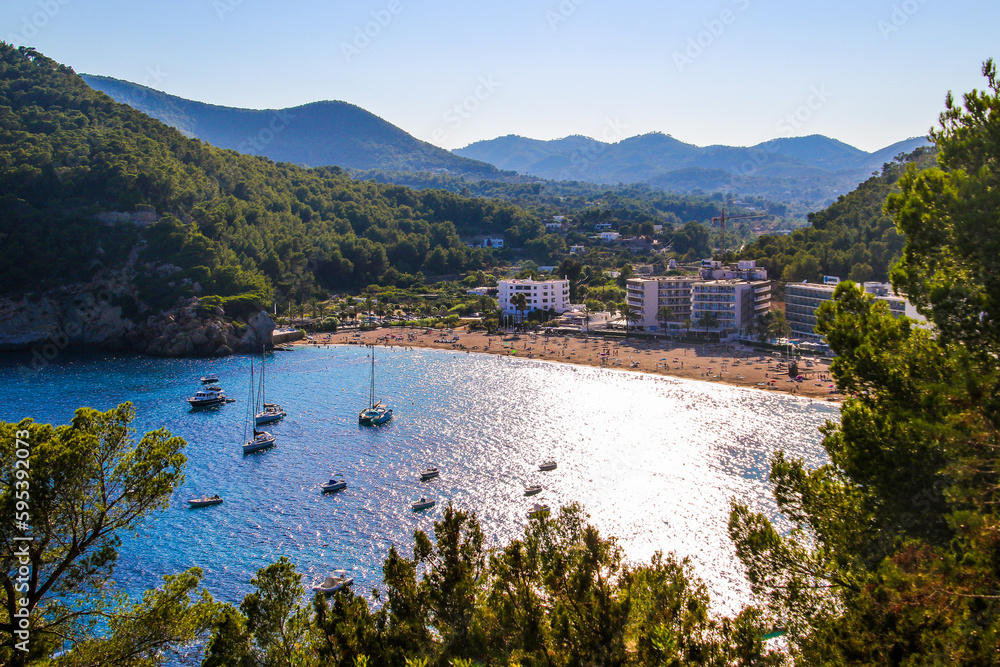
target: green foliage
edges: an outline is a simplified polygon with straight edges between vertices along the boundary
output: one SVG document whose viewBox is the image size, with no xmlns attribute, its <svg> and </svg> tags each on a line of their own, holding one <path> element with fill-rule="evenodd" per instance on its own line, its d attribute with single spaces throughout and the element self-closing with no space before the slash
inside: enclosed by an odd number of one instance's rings
<svg viewBox="0 0 1000 667">
<path fill-rule="evenodd" d="M 898 232 L 892 219 L 883 209 L 887 196 L 898 191 L 901 178 L 911 164 L 918 170 L 932 166 L 935 153 L 934 148 L 921 148 L 884 166 L 881 173 L 876 174 L 823 210 L 808 215 L 810 226 L 795 230 L 788 236 L 767 235 L 746 246 L 736 258 L 755 260 L 768 271 L 769 276 L 787 282 L 819 282 L 824 274 L 858 281 L 872 280 L 882 282 L 888 281 L 890 269 L 900 258 L 904 240 L 902 234 Z"/>
<path fill-rule="evenodd" d="M 126 403 L 106 412 L 78 408 L 71 424 L 55 427 L 26 419 L 17 424 L 0 423 L 0 508 L 11 518 L 22 515 L 31 530 L 19 530 L 13 521 L 0 522 L 0 543 L 10 545 L 0 557 L 0 661 L 12 665 L 45 657 L 57 650 L 91 637 L 98 621 L 107 618 L 112 635 L 107 641 L 80 644 L 81 655 L 114 655 L 120 652 L 150 655 L 167 648 L 171 640 L 184 641 L 198 634 L 208 602 L 204 598 L 192 603 L 186 598 L 200 576 L 194 571 L 171 580 L 160 594 L 152 595 L 132 610 L 115 610 L 111 575 L 122 533 L 136 528 L 152 513 L 166 506 L 173 491 L 183 481 L 183 440 L 162 429 L 145 434 L 137 443 L 132 438 L 133 407 Z M 18 608 L 30 610 L 31 653 L 13 650 L 15 614 Z M 16 581 L 22 555 L 31 565 L 31 575 L 25 583 Z M 153 623 L 177 621 L 177 628 L 149 625 L 138 634 L 137 617 Z M 33 541 L 19 542 L 14 539 L 23 532 L 33 535 Z M 73 650 L 64 658 L 70 662 L 79 658 Z M 27 458 L 17 452 L 29 449 Z"/>
<path fill-rule="evenodd" d="M 181 296 L 250 294 L 267 303 L 275 294 L 303 301 L 325 290 L 357 288 L 372 284 L 415 284 L 421 270 L 451 273 L 493 265 L 493 251 L 468 248 L 459 235 L 535 229 L 540 224 L 532 215 L 507 203 L 466 197 L 439 190 L 414 191 L 400 186 L 355 181 L 337 167 L 307 169 L 218 149 L 194 140 L 92 90 L 70 70 L 31 50 L 0 44 L 0 233 L 5 234 L 0 250 L 0 288 L 11 293 L 90 279 L 100 270 L 121 268 L 133 248 L 145 247 L 137 267 L 142 294 L 155 308 Z M 128 221 L 108 226 L 94 218 L 101 211 L 133 212 L 155 209 L 160 221 L 143 229 Z"/>
<path fill-rule="evenodd" d="M 1000 365 L 996 302 L 997 162 L 1000 156 L 1000 91 L 993 64 L 983 66 L 990 91 L 966 94 L 964 110 L 949 99 L 941 130 L 933 133 L 942 169 L 909 167 L 886 206 L 906 238 L 901 261 L 892 279 L 930 320 L 931 330 L 894 316 L 849 281 L 838 286 L 834 300 L 820 307 L 817 328 L 837 354 L 830 370 L 846 397 L 839 424 L 827 423 L 822 430 L 830 462 L 815 469 L 779 453 L 772 462 L 771 475 L 778 507 L 793 529 L 781 535 L 765 516 L 737 503 L 731 515 L 730 530 L 755 592 L 768 601 L 771 614 L 785 622 L 796 663 L 870 665 L 995 664 L 1000 632 L 1000 521 L 996 511 L 1000 478 Z"/>
<path fill-rule="evenodd" d="M 109 619 L 107 635 L 97 638 L 89 638 L 77 644 L 73 649 L 52 661 L 53 667 L 99 667 L 105 665 L 125 665 L 140 666 L 161 664 L 170 659 L 181 661 L 195 658 L 199 652 L 196 644 L 204 640 L 210 627 L 214 624 L 218 606 L 204 589 L 193 599 L 191 598 L 201 578 L 201 569 L 194 568 L 182 574 L 164 577 L 164 586 L 144 593 L 142 601 L 133 605 L 121 605 Z"/>
<path fill-rule="evenodd" d="M 489 551 L 476 515 L 447 506 L 431 537 L 417 530 L 412 560 L 392 548 L 383 565 L 384 593 L 372 593 L 381 604 L 374 611 L 348 588 L 340 589 L 328 600 L 316 595 L 308 631 L 301 624 L 302 605 L 297 610 L 282 605 L 280 618 L 297 619 L 293 627 L 301 646 L 312 646 L 312 652 L 288 653 L 298 665 L 374 666 L 508 664 L 541 665 L 557 667 L 586 664 L 619 665 L 781 665 L 781 656 L 766 650 L 761 639 L 769 626 L 759 611 L 750 608 L 734 619 L 712 619 L 706 587 L 692 576 L 690 564 L 657 554 L 649 566 L 629 566 L 615 541 L 600 537 L 577 505 L 562 508 L 557 515 L 534 514 L 523 536 L 500 549 Z M 257 655 L 283 655 L 284 638 L 271 632 L 264 645 L 240 614 L 231 608 L 219 617 L 204 665 L 289 664 L 284 662 L 246 661 L 252 644 Z M 274 565 L 259 572 L 255 581 L 259 587 L 275 575 Z M 269 597 L 263 589 L 247 597 L 240 609 L 249 608 L 247 600 Z M 292 572 L 282 562 L 280 579 L 293 582 Z M 289 601 L 290 595 L 269 596 Z"/>
</svg>

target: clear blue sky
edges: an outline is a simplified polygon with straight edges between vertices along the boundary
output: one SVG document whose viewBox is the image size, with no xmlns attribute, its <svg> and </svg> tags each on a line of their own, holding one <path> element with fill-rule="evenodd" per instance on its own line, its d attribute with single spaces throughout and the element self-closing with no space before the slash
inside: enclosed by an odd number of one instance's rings
<svg viewBox="0 0 1000 667">
<path fill-rule="evenodd" d="M 633 0 L 352 0 L 297 0 L 291 3 L 259 0 L 5 0 L 0 7 L 0 39 L 33 47 L 81 72 L 127 79 L 194 100 L 247 108 L 285 107 L 325 99 L 345 100 L 365 108 L 418 137 L 449 149 L 511 133 L 546 140 L 576 133 L 612 141 L 657 130 L 694 144 L 752 145 L 776 137 L 824 134 L 869 151 L 924 133 L 936 123 L 948 89 L 958 94 L 984 85 L 979 66 L 988 57 L 1000 58 L 1000 3 L 996 0 L 820 0 L 807 3 L 784 0 L 713 0 L 709 2 L 637 2 Z"/>
</svg>

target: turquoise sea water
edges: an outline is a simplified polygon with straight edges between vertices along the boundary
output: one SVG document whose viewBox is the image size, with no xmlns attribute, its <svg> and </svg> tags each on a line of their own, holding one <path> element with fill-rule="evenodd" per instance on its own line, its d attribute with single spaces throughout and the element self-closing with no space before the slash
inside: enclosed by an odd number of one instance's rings
<svg viewBox="0 0 1000 667">
<path fill-rule="evenodd" d="M 428 350 L 377 349 L 378 393 L 396 411 L 393 422 L 378 428 L 358 427 L 357 412 L 368 401 L 369 349 L 344 346 L 270 354 L 267 359 L 268 400 L 281 403 L 290 414 L 283 422 L 265 427 L 279 438 L 272 450 L 244 456 L 242 450 L 251 357 L 204 360 L 171 360 L 104 354 L 62 355 L 35 373 L 25 355 L 0 355 L 0 385 L 6 389 L 0 418 L 14 422 L 27 415 L 41 422 L 67 423 L 79 405 L 105 410 L 129 400 L 137 407 L 137 434 L 163 426 L 188 440 L 186 481 L 163 510 L 124 543 L 115 579 L 132 594 L 160 584 L 160 577 L 198 564 L 205 572 L 204 584 L 217 599 L 238 602 L 250 589 L 249 581 L 257 569 L 286 554 L 297 566 L 308 585 L 336 567 L 350 570 L 360 592 L 380 585 L 382 560 L 393 543 L 409 556 L 415 528 L 429 530 L 446 502 L 477 512 L 490 543 L 501 546 L 521 533 L 533 501 L 554 506 L 581 501 L 603 534 L 617 537 L 632 560 L 645 562 L 657 550 L 690 556 L 720 612 L 732 612 L 748 601 L 748 589 L 725 531 L 731 497 L 774 513 L 767 477 L 769 456 L 780 448 L 815 465 L 825 460 L 816 426 L 839 417 L 836 406 L 746 389 L 625 372 L 484 355 Z M 200 388 L 199 377 L 215 371 L 234 402 L 214 410 L 191 411 L 184 399 Z M 224 505 L 192 510 L 185 501 L 202 493 L 222 495 Z M 346 491 L 323 496 L 318 487 L 337 471 L 349 482 Z M 414 514 L 409 504 L 423 495 L 438 500 L 437 508 Z M 418 471 L 433 464 L 442 470 L 440 479 L 421 483 Z M 537 482 L 546 488 L 539 496 L 524 498 L 523 488 Z M 555 458 L 558 470 L 539 473 L 537 463 Z"/>
</svg>

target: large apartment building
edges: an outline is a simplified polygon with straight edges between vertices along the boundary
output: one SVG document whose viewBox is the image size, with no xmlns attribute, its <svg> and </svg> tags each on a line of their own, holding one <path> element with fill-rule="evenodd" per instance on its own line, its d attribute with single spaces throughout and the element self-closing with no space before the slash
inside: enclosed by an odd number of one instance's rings
<svg viewBox="0 0 1000 667">
<path fill-rule="evenodd" d="M 692 276 L 677 277 L 632 278 L 627 281 L 626 302 L 640 315 L 636 323 L 641 329 L 654 332 L 661 331 L 665 323 L 667 332 L 683 330 L 685 321 L 691 318 L 691 299 L 692 287 L 702 279 Z M 665 307 L 671 312 L 665 322 L 659 316 L 661 307 Z"/>
<path fill-rule="evenodd" d="M 512 315 L 517 314 L 517 309 L 512 304 L 513 297 L 517 294 L 524 294 L 527 305 L 526 312 L 537 310 L 553 310 L 559 314 L 570 308 L 569 287 L 569 281 L 564 279 L 541 281 L 536 281 L 529 279 L 509 279 L 498 281 L 498 304 L 505 314 Z"/>
<path fill-rule="evenodd" d="M 695 329 L 702 329 L 708 332 L 717 332 L 722 339 L 732 335 L 748 335 L 755 327 L 757 317 L 770 309 L 770 281 L 713 280 L 694 284 L 692 291 L 692 318 Z M 708 315 L 714 315 L 716 326 L 704 327 L 701 320 Z"/>
<path fill-rule="evenodd" d="M 634 278 L 627 281 L 627 303 L 638 313 L 637 326 L 648 331 L 683 332 L 689 327 L 696 331 L 700 325 L 699 320 L 708 312 L 714 315 L 719 325 L 708 330 L 724 337 L 740 334 L 747 334 L 753 329 L 757 317 L 770 309 L 771 283 L 766 280 L 708 280 L 695 276 L 680 277 Z M 669 313 L 661 313 L 661 308 L 665 308 Z"/>
<path fill-rule="evenodd" d="M 787 283 L 785 287 L 785 316 L 791 330 L 791 337 L 807 341 L 824 342 L 823 337 L 815 332 L 816 319 L 816 311 L 822 303 L 832 299 L 839 279 L 827 276 L 825 283 Z M 907 316 L 920 321 L 926 321 L 905 298 L 894 293 L 890 284 L 875 282 L 867 282 L 862 285 L 864 290 L 878 300 L 886 302 L 891 313 L 896 317 Z"/>
</svg>

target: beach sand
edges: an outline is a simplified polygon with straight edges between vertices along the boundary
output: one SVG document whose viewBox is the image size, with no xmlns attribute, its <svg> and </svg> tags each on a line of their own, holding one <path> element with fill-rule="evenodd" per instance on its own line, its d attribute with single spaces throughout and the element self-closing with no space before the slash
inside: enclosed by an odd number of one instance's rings
<svg viewBox="0 0 1000 667">
<path fill-rule="evenodd" d="M 792 380 L 780 359 L 733 344 L 703 346 L 656 340 L 620 339 L 606 340 L 597 336 L 545 336 L 541 334 L 493 335 L 461 329 L 451 330 L 430 330 L 422 328 L 397 328 L 393 327 L 361 332 L 315 333 L 312 340 L 299 341 L 295 344 L 315 345 L 374 344 L 404 348 L 437 348 L 472 353 L 482 353 L 608 368 L 732 385 L 767 391 L 777 391 L 812 400 L 840 400 L 840 394 L 831 392 L 832 385 L 827 362 L 815 359 L 812 366 L 799 362 L 798 374 L 804 378 L 800 381 Z"/>
</svg>

